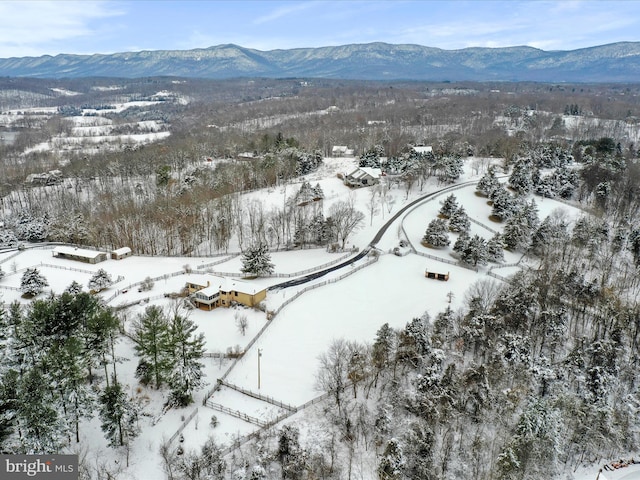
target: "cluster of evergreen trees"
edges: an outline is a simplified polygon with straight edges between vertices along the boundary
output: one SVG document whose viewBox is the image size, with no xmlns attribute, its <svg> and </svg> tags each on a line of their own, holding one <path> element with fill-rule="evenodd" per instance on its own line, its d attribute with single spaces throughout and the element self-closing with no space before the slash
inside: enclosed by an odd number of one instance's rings
<svg viewBox="0 0 640 480">
<path fill-rule="evenodd" d="M 26 308 L 16 302 L 0 310 L 0 442 L 5 451 L 31 453 L 57 453 L 74 438 L 79 442 L 79 424 L 99 410 L 103 428 L 107 437 L 112 445 L 123 445 L 136 434 L 136 408 L 124 391 L 117 377 L 115 346 L 119 332 L 119 321 L 110 310 L 102 305 L 97 297 L 82 292 L 74 293 L 74 286 L 61 295 L 35 300 Z"/>
<path fill-rule="evenodd" d="M 74 442 L 80 442 L 80 424 L 94 417 L 98 413 L 105 436 L 112 447 L 128 446 L 139 433 L 138 418 L 140 408 L 118 376 L 117 365 L 122 360 L 116 353 L 116 345 L 122 333 L 120 322 L 111 310 L 103 305 L 98 297 L 82 291 L 81 286 L 74 281 L 62 295 L 33 300 L 26 308 L 15 302 L 0 309 L 0 449 L 14 453 L 58 453 Z M 204 336 L 195 334 L 195 324 L 176 311 L 169 316 L 156 307 L 150 307 L 135 321 L 133 335 L 140 361 L 137 371 L 142 383 L 153 383 L 157 389 L 166 383 L 170 388 L 169 404 L 183 406 L 191 402 L 193 391 L 203 386 L 201 358 L 204 350 Z"/>
<path fill-rule="evenodd" d="M 139 358 L 136 375 L 144 385 L 151 384 L 157 389 L 166 384 L 170 387 L 169 405 L 184 406 L 192 402 L 192 393 L 204 386 L 202 356 L 203 358 L 205 341 L 203 333 L 195 334 L 196 328 L 194 323 L 175 309 L 169 316 L 159 306 L 149 306 L 134 322 L 131 337 L 135 343 L 135 349 Z"/>
<path fill-rule="evenodd" d="M 453 246 L 453 250 L 465 264 L 473 266 L 485 265 L 489 262 L 499 263 L 505 259 L 503 249 L 508 246 L 503 235 L 497 233 L 488 241 L 478 234 L 470 235 L 470 221 L 463 206 L 459 205 L 454 194 L 450 194 L 443 202 L 439 212 L 439 217 L 430 222 L 422 239 L 423 243 L 433 247 L 443 247 L 451 244 L 447 231 L 458 232 L 458 237 Z"/>
</svg>

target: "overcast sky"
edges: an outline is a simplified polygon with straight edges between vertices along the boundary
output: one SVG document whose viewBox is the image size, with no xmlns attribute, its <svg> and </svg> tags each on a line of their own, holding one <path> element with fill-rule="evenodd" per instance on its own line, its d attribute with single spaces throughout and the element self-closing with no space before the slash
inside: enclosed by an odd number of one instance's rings
<svg viewBox="0 0 640 480">
<path fill-rule="evenodd" d="M 622 41 L 640 41 L 640 1 L 568 0 L 543 1 L 427 0 L 315 0 L 301 1 L 241 0 L 227 1 L 217 0 L 178 1 L 166 0 L 96 1 L 0 0 L 0 58 L 66 53 L 84 54 L 150 50 L 203 48 L 228 43 L 264 50 L 376 42 L 409 43 L 445 49 L 459 49 L 472 46 L 497 47 L 526 45 L 547 50 L 569 50 Z"/>
</svg>

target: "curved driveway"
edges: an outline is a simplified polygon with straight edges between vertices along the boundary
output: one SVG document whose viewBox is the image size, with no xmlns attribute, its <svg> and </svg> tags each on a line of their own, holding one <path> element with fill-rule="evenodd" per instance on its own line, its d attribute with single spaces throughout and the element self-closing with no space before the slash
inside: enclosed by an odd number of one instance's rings
<svg viewBox="0 0 640 480">
<path fill-rule="evenodd" d="M 425 195 L 411 202 L 404 206 L 385 223 L 376 234 L 368 246 L 353 257 L 341 263 L 313 273 L 269 287 L 268 291 L 295 286 L 306 283 L 321 277 L 329 273 L 350 265 L 367 255 L 370 251 L 377 244 L 388 229 L 397 219 L 411 208 L 420 203 L 442 193 L 452 189 L 456 189 L 462 186 L 471 185 L 478 182 L 475 180 L 452 185 L 435 191 Z"/>
</svg>

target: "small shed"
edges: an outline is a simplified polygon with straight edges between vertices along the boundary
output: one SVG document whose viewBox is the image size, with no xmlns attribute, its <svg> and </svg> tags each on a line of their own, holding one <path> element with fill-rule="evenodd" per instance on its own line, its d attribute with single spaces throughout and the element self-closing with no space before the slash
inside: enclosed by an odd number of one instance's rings
<svg viewBox="0 0 640 480">
<path fill-rule="evenodd" d="M 118 260 L 119 260 L 123 259 L 132 255 L 132 251 L 131 248 L 127 247 L 121 247 L 123 248 L 116 249 L 112 251 L 111 252 L 111 259 Z"/>
<path fill-rule="evenodd" d="M 58 246 L 53 249 L 53 256 L 56 257 L 61 258 L 93 264 L 108 260 L 107 259 L 107 253 L 93 250 L 84 249 L 76 247 L 64 246 Z"/>
<path fill-rule="evenodd" d="M 427 270 L 425 272 L 425 276 L 426 278 L 435 279 L 442 281 L 448 281 L 450 272 L 447 272 L 446 274 L 434 272 L 431 272 Z"/>
</svg>

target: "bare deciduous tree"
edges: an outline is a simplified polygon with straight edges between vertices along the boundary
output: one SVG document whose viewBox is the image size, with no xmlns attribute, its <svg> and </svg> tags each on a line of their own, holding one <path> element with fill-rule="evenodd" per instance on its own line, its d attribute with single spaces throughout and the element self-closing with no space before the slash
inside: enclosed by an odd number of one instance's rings
<svg viewBox="0 0 640 480">
<path fill-rule="evenodd" d="M 341 248 L 344 249 L 347 238 L 356 230 L 361 227 L 364 220 L 364 214 L 354 208 L 354 199 L 351 195 L 348 201 L 340 201 L 333 203 L 329 209 L 328 216 L 332 221 L 334 230 L 336 237 L 341 243 Z"/>
<path fill-rule="evenodd" d="M 244 336 L 246 333 L 248 326 L 248 319 L 246 314 L 242 314 L 238 312 L 237 311 L 234 315 L 236 325 L 240 333 Z"/>
</svg>

